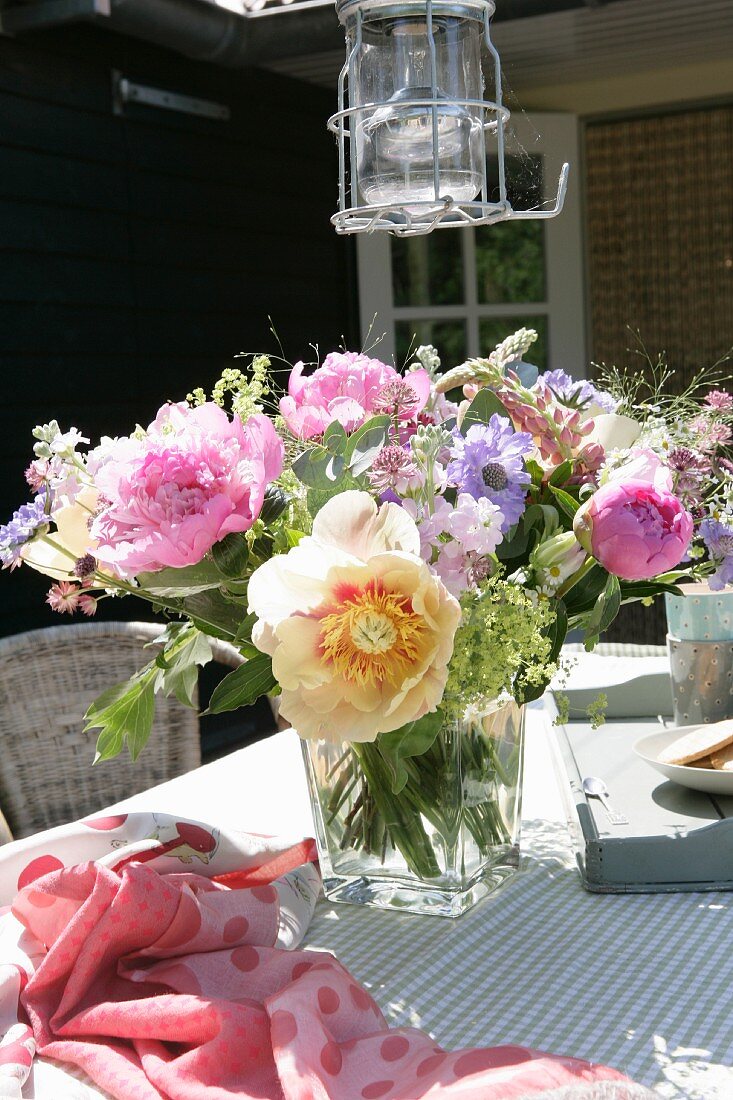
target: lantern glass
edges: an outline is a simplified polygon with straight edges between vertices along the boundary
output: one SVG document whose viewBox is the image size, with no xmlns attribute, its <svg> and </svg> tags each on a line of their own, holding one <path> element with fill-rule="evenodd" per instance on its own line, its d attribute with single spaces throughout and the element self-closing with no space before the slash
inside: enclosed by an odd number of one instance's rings
<svg viewBox="0 0 733 1100">
<path fill-rule="evenodd" d="M 378 10 L 363 15 L 360 26 L 352 17 L 346 27 L 353 64 L 349 75 L 350 99 L 355 111 L 355 176 L 363 201 L 370 205 L 403 204 L 443 200 L 448 196 L 457 202 L 473 201 L 483 186 L 485 148 L 481 107 L 467 101 L 483 100 L 483 79 L 481 67 L 481 21 L 467 16 L 434 15 L 431 36 L 425 14 L 381 14 Z"/>
</svg>

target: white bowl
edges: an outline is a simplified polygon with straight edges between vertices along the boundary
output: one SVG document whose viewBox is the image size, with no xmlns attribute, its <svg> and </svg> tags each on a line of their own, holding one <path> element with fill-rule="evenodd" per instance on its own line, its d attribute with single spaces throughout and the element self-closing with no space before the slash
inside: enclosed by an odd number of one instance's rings
<svg viewBox="0 0 733 1100">
<path fill-rule="evenodd" d="M 633 745 L 634 752 L 648 764 L 668 779 L 688 788 L 709 793 L 724 795 L 733 795 L 733 771 L 728 771 L 698 768 L 682 765 L 663 763 L 658 759 L 659 754 L 675 741 L 687 733 L 699 728 L 699 724 L 670 728 L 642 738 Z"/>
</svg>

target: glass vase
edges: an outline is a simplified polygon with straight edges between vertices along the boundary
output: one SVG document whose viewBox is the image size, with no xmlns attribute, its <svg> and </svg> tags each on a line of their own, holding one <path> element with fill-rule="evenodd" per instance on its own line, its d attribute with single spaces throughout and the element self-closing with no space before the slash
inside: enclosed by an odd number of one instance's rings
<svg viewBox="0 0 733 1100">
<path fill-rule="evenodd" d="M 524 710 L 511 700 L 443 726 L 428 750 L 419 755 L 400 759 L 397 770 L 393 758 L 380 752 L 379 737 L 374 743 L 303 741 L 303 747 L 326 897 L 334 901 L 452 917 L 461 915 L 507 880 L 518 868 L 523 762 Z"/>
</svg>

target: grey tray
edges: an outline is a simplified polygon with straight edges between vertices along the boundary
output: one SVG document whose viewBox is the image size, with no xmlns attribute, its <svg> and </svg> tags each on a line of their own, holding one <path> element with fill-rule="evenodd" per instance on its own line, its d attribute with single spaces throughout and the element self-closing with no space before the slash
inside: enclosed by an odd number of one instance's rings
<svg viewBox="0 0 733 1100">
<path fill-rule="evenodd" d="M 733 889 L 733 798 L 708 795 L 666 781 L 633 752 L 632 746 L 638 739 L 661 729 L 657 713 L 664 713 L 670 687 L 655 676 L 645 686 L 642 678 L 635 680 L 632 694 L 624 684 L 606 690 L 613 717 L 595 731 L 587 721 L 572 721 L 554 728 L 559 779 L 583 885 L 592 892 L 624 893 L 726 890 Z M 629 818 L 629 825 L 611 825 L 600 801 L 583 795 L 582 778 L 591 775 L 605 779 L 613 807 Z M 648 703 L 648 716 L 623 717 L 624 697 L 628 696 L 633 715 L 645 693 Z M 573 711 L 586 702 L 585 696 L 598 694 L 567 691 Z"/>
</svg>

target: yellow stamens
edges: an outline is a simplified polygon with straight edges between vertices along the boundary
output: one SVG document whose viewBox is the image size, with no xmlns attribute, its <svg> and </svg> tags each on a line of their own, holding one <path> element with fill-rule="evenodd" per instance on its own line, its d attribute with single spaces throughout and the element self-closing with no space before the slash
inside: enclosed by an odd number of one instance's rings
<svg viewBox="0 0 733 1100">
<path fill-rule="evenodd" d="M 381 581 L 371 581 L 361 590 L 351 594 L 321 619 L 322 630 L 320 648 L 325 658 L 333 663 L 336 672 L 345 679 L 363 686 L 387 682 L 398 685 L 418 658 L 425 633 L 424 620 L 413 611 L 410 599 L 402 593 L 386 591 Z"/>
</svg>

